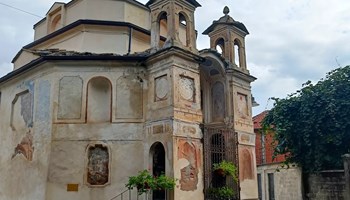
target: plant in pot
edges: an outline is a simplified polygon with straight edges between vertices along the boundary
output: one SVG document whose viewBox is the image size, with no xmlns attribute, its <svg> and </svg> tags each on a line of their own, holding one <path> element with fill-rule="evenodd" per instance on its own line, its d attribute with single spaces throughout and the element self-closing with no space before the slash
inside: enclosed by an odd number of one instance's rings
<svg viewBox="0 0 350 200">
<path fill-rule="evenodd" d="M 153 188 L 155 188 L 155 178 L 146 170 L 142 170 L 144 171 L 140 171 L 138 175 L 129 177 L 128 184 L 127 182 L 126 186 L 128 189 L 132 189 L 135 187 L 137 188 L 138 194 L 138 195 L 142 195 L 142 194 L 147 192 Z"/>
<path fill-rule="evenodd" d="M 127 182 L 126 186 L 128 189 L 132 189 L 136 186 L 138 193 L 138 195 L 141 195 L 150 191 L 151 190 L 170 190 L 174 188 L 175 186 L 175 180 L 171 178 L 166 176 L 163 174 L 158 177 L 155 177 L 149 173 L 150 172 L 146 170 L 142 170 L 137 176 L 133 176 L 129 177 L 128 184 Z"/>
<path fill-rule="evenodd" d="M 228 187 L 221 187 L 219 188 L 210 188 L 209 187 L 208 192 L 212 199 L 213 198 L 217 200 L 227 200 L 235 198 L 235 193 L 233 189 Z"/>
<path fill-rule="evenodd" d="M 223 161 L 219 163 L 215 163 L 213 166 L 214 173 L 220 176 L 230 176 L 235 180 L 233 181 L 237 181 L 237 168 L 234 163 L 227 161 L 223 160 Z"/>
<path fill-rule="evenodd" d="M 175 185 L 175 180 L 172 178 L 168 177 L 163 174 L 161 175 L 160 176 L 155 178 L 155 188 L 159 190 L 170 190 L 174 189 Z"/>
</svg>

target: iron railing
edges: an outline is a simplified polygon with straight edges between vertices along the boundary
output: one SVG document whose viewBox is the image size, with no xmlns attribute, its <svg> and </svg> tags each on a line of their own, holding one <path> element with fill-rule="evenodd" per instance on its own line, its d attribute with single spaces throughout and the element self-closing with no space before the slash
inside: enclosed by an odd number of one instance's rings
<svg viewBox="0 0 350 200">
<path fill-rule="evenodd" d="M 165 194 L 164 198 L 154 199 L 152 195 L 152 191 L 151 190 L 148 192 L 141 195 L 138 194 L 136 189 L 128 189 L 124 191 L 110 199 L 111 200 L 167 200 L 169 199 L 168 195 L 168 191 L 166 190 L 165 189 Z"/>
</svg>

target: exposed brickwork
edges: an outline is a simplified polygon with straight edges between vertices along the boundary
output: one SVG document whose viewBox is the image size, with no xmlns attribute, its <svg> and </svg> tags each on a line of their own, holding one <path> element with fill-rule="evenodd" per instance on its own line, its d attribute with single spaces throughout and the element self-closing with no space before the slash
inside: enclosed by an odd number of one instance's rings
<svg viewBox="0 0 350 200">
<path fill-rule="evenodd" d="M 279 163 L 285 161 L 285 155 L 279 155 L 274 158 L 273 156 L 274 152 L 274 148 L 277 144 L 273 139 L 274 133 L 272 133 L 262 134 L 262 130 L 261 123 L 267 113 L 267 111 L 265 111 L 253 117 L 254 127 L 254 131 L 256 134 L 256 155 L 257 165 L 268 164 L 275 163 Z"/>
<path fill-rule="evenodd" d="M 256 135 L 256 141 L 255 139 L 256 143 L 255 141 L 256 147 L 255 149 L 256 153 L 256 161 L 257 165 L 259 165 L 263 164 L 263 160 L 262 157 L 263 159 L 262 150 L 261 135 L 262 134 L 258 133 L 258 131 L 255 131 Z"/>
</svg>

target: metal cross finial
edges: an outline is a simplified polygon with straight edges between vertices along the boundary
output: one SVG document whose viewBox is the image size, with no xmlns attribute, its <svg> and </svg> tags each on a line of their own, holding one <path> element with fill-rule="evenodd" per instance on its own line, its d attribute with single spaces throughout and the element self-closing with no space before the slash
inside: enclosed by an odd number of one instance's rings
<svg viewBox="0 0 350 200">
<path fill-rule="evenodd" d="M 228 7 L 226 5 L 223 10 L 223 12 L 225 15 L 229 15 L 228 14 L 230 11 Z"/>
</svg>

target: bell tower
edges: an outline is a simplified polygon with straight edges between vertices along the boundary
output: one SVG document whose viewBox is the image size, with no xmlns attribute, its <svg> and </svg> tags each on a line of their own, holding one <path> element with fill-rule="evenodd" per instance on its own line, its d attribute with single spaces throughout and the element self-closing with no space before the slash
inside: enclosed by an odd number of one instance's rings
<svg viewBox="0 0 350 200">
<path fill-rule="evenodd" d="M 199 65 L 204 59 L 198 55 L 196 47 L 196 38 L 194 24 L 194 11 L 200 5 L 194 0 L 151 0 L 146 5 L 150 8 L 152 24 L 151 29 L 151 54 L 146 62 L 148 81 L 148 98 L 146 115 L 144 141 L 145 152 L 151 152 L 152 146 L 158 146 L 161 144 L 164 148 L 164 167 L 155 164 L 155 155 L 158 153 L 150 153 L 150 157 L 153 157 L 153 164 L 151 159 L 146 159 L 144 163 L 149 163 L 146 167 L 154 172 L 155 168 L 162 168 L 165 174 L 176 179 L 176 186 L 173 191 L 166 194 L 168 199 L 179 199 L 183 200 L 204 199 L 203 166 L 203 153 L 202 134 L 200 126 L 202 120 L 200 86 Z M 156 190 L 152 197 L 161 196 L 164 200 L 164 194 L 157 194 Z"/>
<path fill-rule="evenodd" d="M 210 37 L 210 48 L 220 50 L 222 55 L 225 59 L 227 61 L 233 65 L 233 66 L 238 68 L 245 72 L 248 72 L 247 67 L 246 61 L 245 46 L 245 36 L 249 34 L 248 30 L 246 28 L 243 23 L 236 21 L 229 15 L 230 11 L 228 7 L 226 6 L 223 11 L 224 14 L 225 15 L 218 20 L 213 22 L 213 24 L 202 33 Z"/>
<path fill-rule="evenodd" d="M 254 128 L 252 118 L 252 103 L 251 84 L 256 78 L 251 76 L 247 68 L 245 49 L 245 36 L 250 34 L 244 24 L 233 19 L 229 14 L 229 8 L 225 7 L 223 10 L 223 16 L 214 22 L 202 33 L 210 37 L 210 50 L 207 52 L 215 52 L 213 57 L 212 55 L 202 50 L 200 55 L 205 57 L 214 64 L 207 62 L 201 65 L 203 73 L 205 78 L 202 82 L 202 89 L 206 83 L 210 88 L 210 81 L 216 83 L 220 81 L 221 89 L 215 85 L 211 86 L 212 92 L 205 95 L 208 103 L 212 102 L 214 108 L 221 108 L 222 112 L 217 112 L 221 109 L 213 109 L 203 113 L 210 113 L 205 115 L 205 126 L 209 128 L 204 133 L 205 148 L 215 150 L 216 146 L 210 147 L 212 140 L 220 128 L 225 130 L 229 133 L 220 135 L 220 138 L 224 138 L 226 142 L 233 138 L 234 144 L 230 143 L 230 147 L 234 148 L 233 152 L 235 156 L 230 157 L 226 146 L 222 148 L 225 153 L 222 157 L 229 160 L 233 160 L 238 167 L 239 174 L 238 188 L 240 199 L 245 200 L 253 200 L 258 199 L 257 174 L 255 155 L 255 139 Z M 223 70 L 222 75 L 217 72 L 211 70 L 220 65 L 216 64 L 214 57 L 221 58 L 216 61 L 220 63 L 223 59 L 225 64 L 221 65 Z M 211 152 L 205 151 L 205 161 L 210 167 L 215 160 L 210 157 Z M 210 177 L 206 181 L 206 187 L 211 187 L 211 182 L 215 179 L 210 179 L 211 171 L 206 171 L 206 177 Z M 205 102 L 205 98 L 202 98 L 203 102 Z M 220 142 L 221 145 L 226 143 Z"/>
<path fill-rule="evenodd" d="M 200 4 L 194 0 L 150 0 L 146 5 L 150 7 L 151 13 L 151 47 L 156 50 L 159 49 L 174 46 L 180 47 L 189 50 L 193 52 L 197 52 L 196 45 L 196 35 L 194 21 L 194 12 L 196 8 L 200 6 Z M 166 38 L 165 42 L 161 41 L 161 37 Z"/>
</svg>

